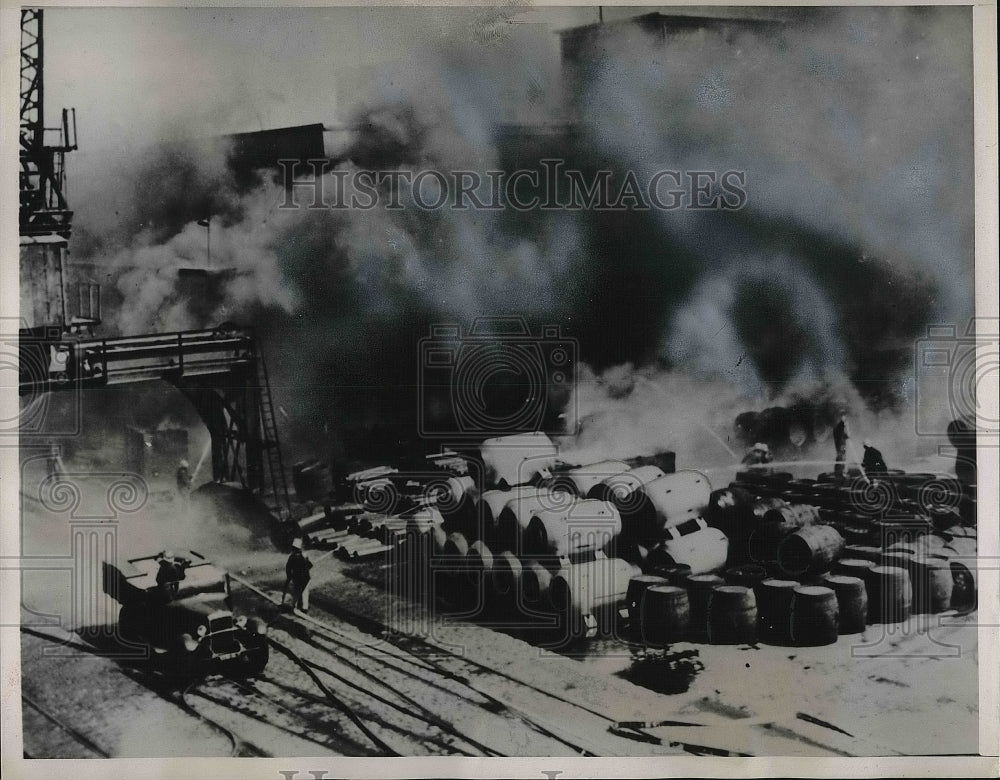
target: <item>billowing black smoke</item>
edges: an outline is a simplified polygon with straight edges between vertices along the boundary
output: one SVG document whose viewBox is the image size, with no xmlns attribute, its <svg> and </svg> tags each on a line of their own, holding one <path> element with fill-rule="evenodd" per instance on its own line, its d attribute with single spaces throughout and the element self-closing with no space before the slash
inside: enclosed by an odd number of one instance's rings
<svg viewBox="0 0 1000 780">
<path fill-rule="evenodd" d="M 874 410 L 897 408 L 909 400 L 900 377 L 910 366 L 913 342 L 930 319 L 964 317 L 971 309 L 971 69 L 955 52 L 969 52 L 970 15 L 959 8 L 930 12 L 888 8 L 852 10 L 790 22 L 778 37 L 658 41 L 626 26 L 602 39 L 603 65 L 570 97 L 540 63 L 548 42 L 519 40 L 506 48 L 452 47 L 446 57 L 383 78 L 349 118 L 350 132 L 326 181 L 332 194 L 340 175 L 366 170 L 537 170 L 553 155 L 588 178 L 603 168 L 618 182 L 630 171 L 644 182 L 659 170 L 745 172 L 748 200 L 741 210 L 585 209 L 531 210 L 419 209 L 405 186 L 380 185 L 382 196 L 399 195 L 404 209 L 308 209 L 309 191 L 296 189 L 299 209 L 279 209 L 286 195 L 269 177 L 250 193 L 242 191 L 225 167 L 225 155 L 197 153 L 182 145 L 160 148 L 130 181 L 143 182 L 110 232 L 96 223 L 77 240 L 74 252 L 107 259 L 122 303 L 114 324 L 124 333 L 208 325 L 177 292 L 178 269 L 202 262 L 206 237 L 196 219 L 213 214 L 212 261 L 229 270 L 224 300 L 213 319 L 255 322 L 263 335 L 287 440 L 306 451 L 333 442 L 340 455 L 429 445 L 420 435 L 435 413 L 421 405 L 420 343 L 436 324 L 453 322 L 467 328 L 477 316 L 520 316 L 537 335 L 546 324 L 577 341 L 581 383 L 568 417 L 584 420 L 581 448 L 621 450 L 615 432 L 631 431 L 633 447 L 655 448 L 642 431 L 665 433 L 644 414 L 675 415 L 678 390 L 690 394 L 686 419 L 719 432 L 739 411 L 832 387 L 841 395 L 830 404 L 862 402 Z M 571 122 L 509 130 L 501 119 Z M 558 425 L 561 405 L 547 410 L 546 424 Z M 707 410 L 723 408 L 724 426 Z"/>
</svg>

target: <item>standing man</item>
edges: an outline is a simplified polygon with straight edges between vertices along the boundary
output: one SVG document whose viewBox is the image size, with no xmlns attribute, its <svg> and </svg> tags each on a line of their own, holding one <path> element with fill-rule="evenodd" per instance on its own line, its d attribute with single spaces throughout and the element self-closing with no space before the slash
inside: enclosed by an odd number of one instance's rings
<svg viewBox="0 0 1000 780">
<path fill-rule="evenodd" d="M 176 475 L 176 482 L 178 495 L 185 503 L 190 493 L 193 478 L 190 472 L 188 461 L 183 458 L 179 463 Z"/>
<path fill-rule="evenodd" d="M 177 556 L 172 551 L 164 551 L 159 558 L 156 580 L 163 602 L 168 603 L 176 597 L 179 591 L 179 582 L 184 578 L 187 561 Z"/>
<path fill-rule="evenodd" d="M 833 430 L 833 435 L 836 452 L 836 460 L 834 473 L 839 477 L 843 477 L 845 471 L 845 467 L 847 451 L 847 445 L 849 438 L 846 415 L 846 411 L 841 409 L 838 421 Z"/>
<path fill-rule="evenodd" d="M 65 472 L 64 465 L 60 454 L 59 445 L 52 443 L 50 446 L 47 462 L 48 476 L 59 480 Z"/>
<path fill-rule="evenodd" d="M 742 465 L 750 467 L 762 465 L 772 462 L 772 457 L 767 444 L 758 442 L 749 450 L 742 460 Z"/>
<path fill-rule="evenodd" d="M 887 474 L 888 468 L 880 451 L 873 446 L 869 440 L 863 441 L 864 454 L 861 466 L 867 476 L 875 476 Z"/>
<path fill-rule="evenodd" d="M 282 599 L 282 605 L 290 584 L 292 592 L 292 609 L 300 608 L 302 612 L 307 613 L 309 608 L 309 585 L 311 577 L 310 571 L 313 564 L 304 556 L 302 538 L 297 538 L 292 541 L 293 550 L 286 563 L 286 581 Z"/>
</svg>

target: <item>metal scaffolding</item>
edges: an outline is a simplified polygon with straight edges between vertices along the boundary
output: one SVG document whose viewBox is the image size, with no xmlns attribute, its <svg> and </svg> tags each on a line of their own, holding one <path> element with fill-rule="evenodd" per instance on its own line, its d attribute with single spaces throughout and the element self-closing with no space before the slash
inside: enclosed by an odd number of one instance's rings
<svg viewBox="0 0 1000 780">
<path fill-rule="evenodd" d="M 60 126 L 47 129 L 44 124 L 44 80 L 43 11 L 39 9 L 23 9 L 21 14 L 20 121 L 20 235 L 25 236 L 58 235 L 68 239 L 71 231 L 72 214 L 65 195 L 65 153 L 77 149 L 75 109 L 62 109 Z M 47 135 L 57 134 L 54 144 L 47 144 Z"/>
</svg>

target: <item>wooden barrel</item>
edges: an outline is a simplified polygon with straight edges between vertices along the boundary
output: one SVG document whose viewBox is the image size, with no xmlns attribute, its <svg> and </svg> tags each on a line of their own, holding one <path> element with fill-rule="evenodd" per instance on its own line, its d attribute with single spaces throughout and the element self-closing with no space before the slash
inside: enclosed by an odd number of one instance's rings
<svg viewBox="0 0 1000 780">
<path fill-rule="evenodd" d="M 690 626 L 690 609 L 689 594 L 684 588 L 668 585 L 655 585 L 645 589 L 640 605 L 640 615 L 639 624 L 643 642 L 655 646 L 665 646 L 674 642 L 681 641 L 687 637 Z"/>
<path fill-rule="evenodd" d="M 524 555 L 567 557 L 575 553 L 604 549 L 621 531 L 621 516 L 613 505 L 603 501 L 583 499 L 575 502 L 566 509 L 541 509 L 533 513 L 527 527 L 522 536 Z"/>
<path fill-rule="evenodd" d="M 777 564 L 777 555 L 781 540 L 779 537 L 769 535 L 762 529 L 758 528 L 751 532 L 747 545 L 750 561 L 757 565 L 771 568 Z"/>
<path fill-rule="evenodd" d="M 795 589 L 800 583 L 790 580 L 766 579 L 761 581 L 755 589 L 758 612 L 758 632 L 762 639 L 773 643 L 784 644 L 790 642 L 790 628 L 791 600 Z"/>
<path fill-rule="evenodd" d="M 791 603 L 790 628 L 790 638 L 794 644 L 802 646 L 816 646 L 832 644 L 837 641 L 839 620 L 839 607 L 836 593 L 828 587 L 809 585 L 795 587 Z"/>
<path fill-rule="evenodd" d="M 494 593 L 501 598 L 513 599 L 519 585 L 523 569 L 521 562 L 511 551 L 505 550 L 494 557 L 494 563 L 491 578 L 491 583 Z"/>
<path fill-rule="evenodd" d="M 769 535 L 783 537 L 800 529 L 818 522 L 820 518 L 818 507 L 806 504 L 788 504 L 784 506 L 768 510 L 762 518 L 762 526 Z"/>
<path fill-rule="evenodd" d="M 609 619 L 609 624 L 616 622 L 621 616 L 631 579 L 640 571 L 621 559 L 602 558 L 591 561 L 571 564 L 563 568 L 553 576 L 548 591 L 549 606 L 560 616 L 563 629 L 570 638 L 592 637 L 596 634 L 602 615 Z"/>
<path fill-rule="evenodd" d="M 839 634 L 861 633 L 867 625 L 867 616 L 868 606 L 867 591 L 863 580 L 860 577 L 836 574 L 826 574 L 823 579 L 824 585 L 836 592 L 839 612 Z"/>
<path fill-rule="evenodd" d="M 787 484 L 786 489 L 791 495 L 796 502 L 809 505 L 818 505 L 817 500 L 816 480 L 805 478 L 790 480 Z"/>
<path fill-rule="evenodd" d="M 713 587 L 725 584 L 722 578 L 713 574 L 693 574 L 688 577 L 686 583 L 689 600 L 690 622 L 690 634 L 692 639 L 696 641 L 706 641 L 708 637 L 708 607 Z"/>
<path fill-rule="evenodd" d="M 650 587 L 670 584 L 665 577 L 647 574 L 632 576 L 629 583 L 625 603 L 630 621 L 630 629 L 637 631 L 639 627 L 640 606 L 643 594 Z"/>
<path fill-rule="evenodd" d="M 911 551 L 893 550 L 888 550 L 881 555 L 879 562 L 880 566 L 890 566 L 909 569 L 915 554 Z"/>
<path fill-rule="evenodd" d="M 961 614 L 971 612 L 977 608 L 978 600 L 978 578 L 977 563 L 975 559 L 963 558 L 951 558 L 950 563 L 953 580 L 953 588 L 951 602 L 951 607 Z"/>
<path fill-rule="evenodd" d="M 648 573 L 657 576 L 664 577 L 669 584 L 681 587 L 685 587 L 687 583 L 687 578 L 692 574 L 691 567 L 685 564 L 672 563 L 658 566 L 649 569 Z"/>
<path fill-rule="evenodd" d="M 754 588 L 763 580 L 767 578 L 767 571 L 761 566 L 753 564 L 743 566 L 728 568 L 723 574 L 726 584 Z"/>
<path fill-rule="evenodd" d="M 914 614 L 936 614 L 950 609 L 954 584 L 950 563 L 939 558 L 923 557 L 916 557 L 910 563 L 909 569 L 913 594 L 912 610 Z"/>
<path fill-rule="evenodd" d="M 844 558 L 869 560 L 876 565 L 880 564 L 883 551 L 880 547 L 860 545 L 851 545 L 844 548 L 843 555 Z"/>
<path fill-rule="evenodd" d="M 869 560 L 850 558 L 842 558 L 833 565 L 833 573 L 848 576 L 859 577 L 864 581 L 870 571 L 874 568 L 876 564 Z"/>
<path fill-rule="evenodd" d="M 751 506 L 751 513 L 754 518 L 754 525 L 758 526 L 763 523 L 763 520 L 768 511 L 790 505 L 786 501 L 778 497 L 764 497 L 755 501 Z"/>
<path fill-rule="evenodd" d="M 777 552 L 778 565 L 784 573 L 793 577 L 809 573 L 813 574 L 826 571 L 843 550 L 844 541 L 840 534 L 831 526 L 816 525 L 804 527 L 782 540 Z"/>
<path fill-rule="evenodd" d="M 871 532 L 868 528 L 856 525 L 846 525 L 840 524 L 838 529 L 845 540 L 847 546 L 859 546 L 866 545 L 873 540 Z"/>
<path fill-rule="evenodd" d="M 886 517 L 878 518 L 873 521 L 873 534 L 883 548 L 887 548 L 899 543 L 906 543 L 915 542 L 931 530 L 929 520 L 925 517 L 916 515 L 896 517 Z"/>
<path fill-rule="evenodd" d="M 905 568 L 878 566 L 871 569 L 865 581 L 868 594 L 869 623 L 897 623 L 905 620 L 909 617 L 912 605 L 912 588 L 908 572 Z"/>
<path fill-rule="evenodd" d="M 756 639 L 757 606 L 753 590 L 747 587 L 730 585 L 720 585 L 712 589 L 709 597 L 707 627 L 709 641 L 714 644 L 752 644 Z"/>
</svg>

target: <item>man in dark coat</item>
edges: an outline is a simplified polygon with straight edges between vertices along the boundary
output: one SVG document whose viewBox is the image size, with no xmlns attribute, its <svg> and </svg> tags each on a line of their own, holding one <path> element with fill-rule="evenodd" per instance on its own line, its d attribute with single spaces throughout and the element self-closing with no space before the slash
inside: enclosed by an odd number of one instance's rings
<svg viewBox="0 0 1000 780">
<path fill-rule="evenodd" d="M 182 499 L 186 499 L 190 492 L 193 478 L 190 472 L 188 461 L 183 458 L 179 463 L 176 475 L 177 492 Z"/>
<path fill-rule="evenodd" d="M 847 445 L 849 438 L 846 416 L 846 412 L 841 411 L 839 420 L 833 429 L 833 437 L 836 450 L 836 460 L 834 473 L 839 476 L 844 475 L 847 450 Z"/>
<path fill-rule="evenodd" d="M 169 602 L 175 598 L 179 590 L 179 583 L 185 576 L 185 569 L 188 561 L 175 555 L 172 551 L 165 551 L 161 556 L 158 562 L 158 569 L 156 579 L 163 602 Z"/>
<path fill-rule="evenodd" d="M 302 538 L 296 538 L 293 542 L 293 550 L 286 563 L 286 581 L 282 599 L 284 604 L 284 596 L 290 585 L 292 596 L 292 609 L 300 608 L 302 612 L 308 612 L 309 606 L 309 585 L 311 578 L 310 570 L 313 564 L 304 556 Z"/>
<path fill-rule="evenodd" d="M 864 454 L 861 466 L 864 472 L 868 476 L 873 476 L 884 475 L 888 472 L 888 468 L 880 451 L 873 446 L 869 440 L 863 442 Z"/>
</svg>

